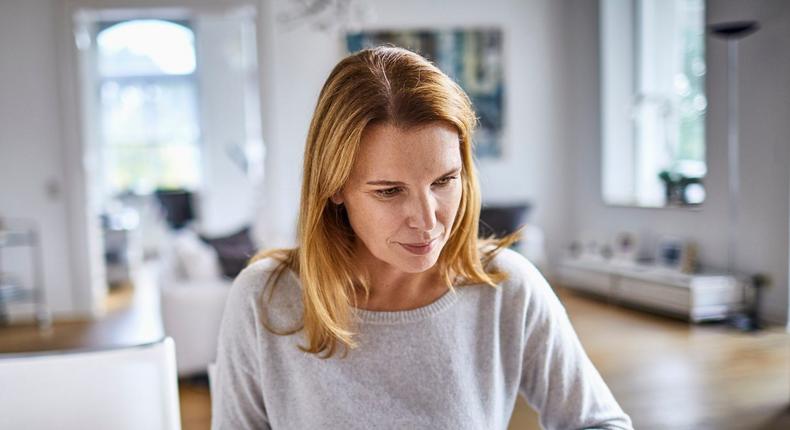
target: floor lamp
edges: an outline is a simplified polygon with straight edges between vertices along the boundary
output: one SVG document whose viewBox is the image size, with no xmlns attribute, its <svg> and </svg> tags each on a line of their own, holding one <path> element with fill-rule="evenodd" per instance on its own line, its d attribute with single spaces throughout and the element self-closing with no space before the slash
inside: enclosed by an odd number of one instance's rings
<svg viewBox="0 0 790 430">
<path fill-rule="evenodd" d="M 729 194 L 729 221 L 728 256 L 727 269 L 730 274 L 735 274 L 736 270 L 737 250 L 737 233 L 739 222 L 739 210 L 738 206 L 740 190 L 739 149 L 738 60 L 738 41 L 759 30 L 759 24 L 755 21 L 736 21 L 713 24 L 708 27 L 711 34 L 718 38 L 724 39 L 727 43 L 727 50 L 728 118 L 728 164 L 729 182 L 728 186 Z M 736 320 L 736 325 L 747 330 L 755 330 L 759 328 L 759 318 L 758 311 L 760 288 L 765 282 L 764 278 L 755 276 L 751 283 L 754 288 L 754 302 L 747 318 L 740 321 Z"/>
</svg>

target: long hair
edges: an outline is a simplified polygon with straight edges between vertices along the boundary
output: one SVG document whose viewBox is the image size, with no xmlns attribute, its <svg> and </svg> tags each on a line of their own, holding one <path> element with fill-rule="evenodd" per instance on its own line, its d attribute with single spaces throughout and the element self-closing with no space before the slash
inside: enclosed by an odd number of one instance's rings
<svg viewBox="0 0 790 430">
<path fill-rule="evenodd" d="M 326 358 L 332 356 L 341 344 L 347 349 L 355 347 L 352 310 L 358 290 L 369 291 L 364 276 L 355 269 L 354 242 L 355 236 L 344 209 L 329 199 L 342 189 L 349 177 L 357 155 L 363 132 L 369 125 L 387 123 L 403 130 L 439 121 L 454 127 L 458 133 L 462 164 L 462 195 L 449 237 L 436 263 L 443 280 L 452 289 L 454 285 L 487 284 L 494 287 L 506 277 L 487 264 L 498 250 L 513 243 L 518 237 L 514 234 L 498 240 L 478 240 L 478 227 L 480 208 L 480 192 L 473 159 L 472 136 L 477 120 L 468 96 L 455 82 L 420 55 L 401 48 L 378 47 L 360 51 L 343 59 L 332 70 L 321 91 L 310 126 L 305 147 L 300 209 L 298 220 L 298 248 L 261 251 L 250 262 L 269 257 L 279 260 L 279 264 L 270 278 L 270 295 L 284 271 L 289 269 L 297 273 L 301 284 L 304 313 L 301 327 L 277 334 L 291 334 L 304 328 L 307 344 L 302 349 Z M 270 332 L 274 330 L 264 321 Z"/>
</svg>

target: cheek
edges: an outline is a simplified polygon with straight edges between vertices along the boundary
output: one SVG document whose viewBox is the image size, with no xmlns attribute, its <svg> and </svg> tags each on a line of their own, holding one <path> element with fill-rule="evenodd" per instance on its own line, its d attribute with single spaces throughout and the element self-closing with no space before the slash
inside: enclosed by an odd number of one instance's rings
<svg viewBox="0 0 790 430">
<path fill-rule="evenodd" d="M 356 235 L 360 237 L 363 241 L 374 240 L 391 236 L 399 227 L 398 215 L 399 211 L 394 207 L 371 200 L 372 201 L 359 201 L 354 204 L 347 205 L 347 209 L 350 223 Z"/>
<path fill-rule="evenodd" d="M 451 228 L 457 214 L 461 199 L 462 191 L 461 186 L 459 185 L 448 191 L 448 193 L 440 198 L 439 202 L 438 215 L 439 219 L 445 224 L 448 229 Z"/>
</svg>

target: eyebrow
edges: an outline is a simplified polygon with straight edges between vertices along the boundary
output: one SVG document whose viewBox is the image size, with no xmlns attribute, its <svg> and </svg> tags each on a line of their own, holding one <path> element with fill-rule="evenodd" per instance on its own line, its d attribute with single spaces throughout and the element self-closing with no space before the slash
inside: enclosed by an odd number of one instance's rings
<svg viewBox="0 0 790 430">
<path fill-rule="evenodd" d="M 382 186 L 401 186 L 406 184 L 400 181 L 380 180 L 376 180 L 374 181 L 370 181 L 366 183 L 367 185 Z M 436 178 L 440 179 L 455 173 L 462 171 L 462 167 L 458 167 L 452 169 Z"/>
</svg>

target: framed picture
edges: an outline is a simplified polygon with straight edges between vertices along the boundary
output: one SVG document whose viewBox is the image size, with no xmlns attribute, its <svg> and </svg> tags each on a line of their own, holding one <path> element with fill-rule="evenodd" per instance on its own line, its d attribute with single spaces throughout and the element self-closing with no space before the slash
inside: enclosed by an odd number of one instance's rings
<svg viewBox="0 0 790 430">
<path fill-rule="evenodd" d="M 697 267 L 697 255 L 696 244 L 692 241 L 670 236 L 664 236 L 659 239 L 656 251 L 656 263 L 660 266 L 686 273 L 694 273 Z"/>
<path fill-rule="evenodd" d="M 503 76 L 503 38 L 501 29 L 482 28 L 478 29 L 366 31 L 346 34 L 346 49 L 351 53 L 367 48 L 384 45 L 393 45 L 408 49 L 425 57 L 459 84 L 469 96 L 479 120 L 479 125 L 473 138 L 477 158 L 498 158 L 502 157 L 503 103 L 505 88 Z"/>
</svg>

